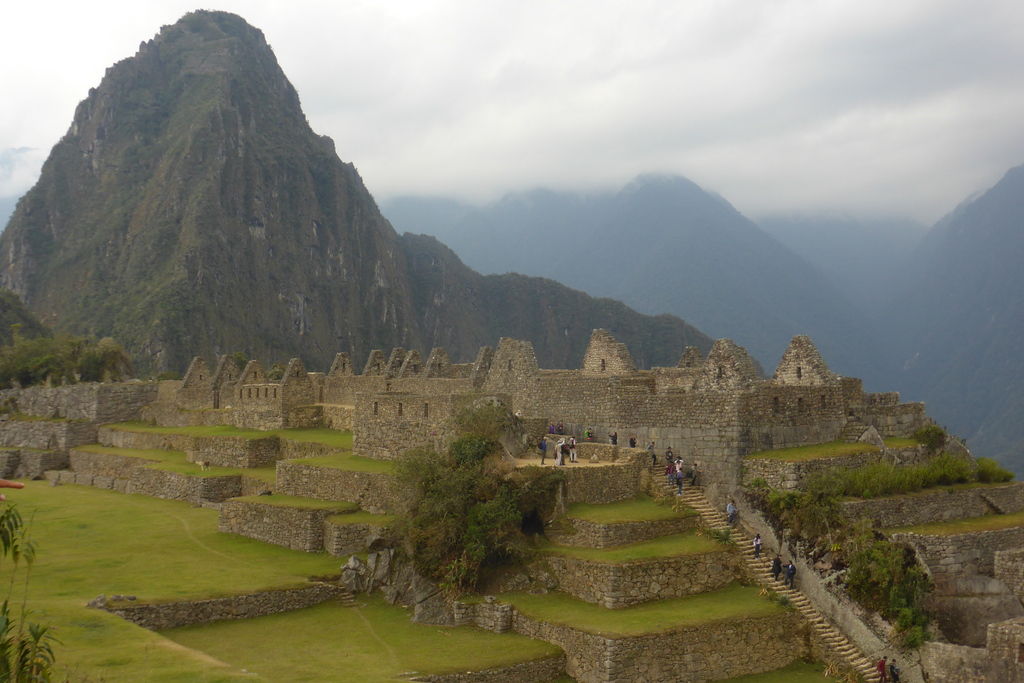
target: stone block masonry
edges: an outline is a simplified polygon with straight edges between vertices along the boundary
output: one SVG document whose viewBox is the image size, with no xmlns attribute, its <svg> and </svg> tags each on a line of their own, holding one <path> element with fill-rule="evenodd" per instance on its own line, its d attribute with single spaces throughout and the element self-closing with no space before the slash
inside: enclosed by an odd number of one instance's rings
<svg viewBox="0 0 1024 683">
<path fill-rule="evenodd" d="M 221 507 L 218 528 L 220 532 L 232 533 L 296 550 L 316 552 L 324 549 L 324 525 L 326 518 L 343 510 L 339 508 L 329 509 L 292 508 L 275 505 L 239 500 L 226 500 Z"/>
<path fill-rule="evenodd" d="M 1024 483 L 1018 482 L 1012 484 L 957 489 L 944 488 L 927 490 L 910 494 L 870 500 L 848 501 L 841 504 L 845 517 L 853 520 L 865 518 L 884 528 L 918 525 L 980 516 L 996 513 L 1008 514 L 1024 510 Z"/>
<path fill-rule="evenodd" d="M 723 588 L 745 575 L 737 550 L 732 549 L 703 554 L 685 555 L 619 564 L 611 564 L 552 554 L 545 558 L 559 582 L 561 590 L 579 599 L 611 609 L 618 609 L 650 601 L 689 596 Z"/>
<path fill-rule="evenodd" d="M 891 540 L 898 543 L 905 543 L 915 548 L 919 556 L 937 579 L 942 575 L 950 577 L 978 574 L 994 576 L 995 556 L 996 551 L 1014 550 L 1024 547 L 1024 527 L 1013 528 L 952 535 L 926 535 L 902 532 L 891 534 Z"/>
<path fill-rule="evenodd" d="M 75 446 L 93 443 L 97 440 L 97 428 L 94 423 L 67 419 L 8 419 L 0 421 L 0 446 L 25 448 L 65 452 Z"/>
<path fill-rule="evenodd" d="M 567 503 L 584 502 L 594 504 L 610 503 L 631 498 L 645 492 L 645 484 L 642 475 L 645 467 L 639 462 L 628 462 L 623 464 L 615 464 L 598 467 L 575 467 L 569 466 L 558 468 L 565 471 Z"/>
<path fill-rule="evenodd" d="M 994 555 L 994 577 L 1000 580 L 1024 603 L 1024 548 L 1008 550 L 996 551 Z"/>
<path fill-rule="evenodd" d="M 328 554 L 337 557 L 345 557 L 370 550 L 374 551 L 390 546 L 392 531 L 388 525 L 384 524 L 336 522 L 329 519 L 324 521 L 324 547 Z"/>
<path fill-rule="evenodd" d="M 314 584 L 304 588 L 261 592 L 222 598 L 158 604 L 144 604 L 120 603 L 109 605 L 105 609 L 141 627 L 156 631 L 183 626 L 209 623 L 222 620 L 239 619 L 268 615 L 310 607 L 340 596 L 345 592 L 338 586 L 326 584 Z"/>
<path fill-rule="evenodd" d="M 674 519 L 606 524 L 600 524 L 577 518 L 567 517 L 564 523 L 572 527 L 573 532 L 558 537 L 557 544 L 562 545 L 580 547 L 604 548 L 647 540 L 686 531 L 699 525 L 701 519 L 696 515 Z"/>
<path fill-rule="evenodd" d="M 55 387 L 33 387 L 0 391 L 0 401 L 12 401 L 20 412 L 37 417 L 56 417 L 100 423 L 122 422 L 139 419 L 142 409 L 157 400 L 160 383 L 131 381 L 120 383 L 89 383 Z"/>
<path fill-rule="evenodd" d="M 68 454 L 61 452 L 23 448 L 19 449 L 0 449 L 0 478 L 11 479 L 41 479 L 47 470 L 58 470 L 67 467 L 69 462 Z"/>
<path fill-rule="evenodd" d="M 277 476 L 275 491 L 280 494 L 311 498 L 328 501 L 344 501 L 358 504 L 363 510 L 375 514 L 384 514 L 395 511 L 399 494 L 390 475 L 383 473 L 370 473 L 315 466 L 299 461 L 279 461 L 277 467 Z"/>
<path fill-rule="evenodd" d="M 411 680 L 432 683 L 548 683 L 564 676 L 566 660 L 564 655 L 559 655 L 554 657 L 481 671 L 415 677 Z"/>
<path fill-rule="evenodd" d="M 195 505 L 206 503 L 220 503 L 228 499 L 241 495 L 241 475 L 221 476 L 192 476 L 180 473 L 142 467 L 133 468 L 125 489 L 125 493 L 136 493 L 165 499 L 186 501 Z"/>
<path fill-rule="evenodd" d="M 743 486 L 750 486 L 755 479 L 763 479 L 771 489 L 795 490 L 801 489 L 810 476 L 828 471 L 853 469 L 881 462 L 893 463 L 893 454 L 881 451 L 793 462 L 767 457 L 753 457 L 744 459 L 742 480 Z M 895 452 L 900 462 L 907 465 L 918 465 L 924 458 L 923 449 L 908 449 Z"/>
</svg>

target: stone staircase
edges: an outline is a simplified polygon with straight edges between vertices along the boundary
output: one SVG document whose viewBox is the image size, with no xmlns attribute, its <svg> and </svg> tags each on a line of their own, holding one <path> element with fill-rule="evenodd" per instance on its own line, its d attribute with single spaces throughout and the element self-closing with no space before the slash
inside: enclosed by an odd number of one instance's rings
<svg viewBox="0 0 1024 683">
<path fill-rule="evenodd" d="M 738 545 L 745 561 L 760 584 L 788 597 L 791 602 L 812 627 L 820 641 L 866 681 L 873 683 L 879 680 L 875 665 L 848 639 L 825 619 L 821 614 L 800 591 L 785 588 L 781 581 L 775 581 L 771 575 L 771 561 L 765 556 L 755 560 L 752 539 L 736 526 L 731 527 L 731 537 Z M 684 486 L 681 501 L 698 512 L 704 524 L 710 529 L 717 530 L 729 528 L 727 516 L 710 504 L 698 487 Z M 674 495 L 675 485 L 672 489 Z"/>
</svg>

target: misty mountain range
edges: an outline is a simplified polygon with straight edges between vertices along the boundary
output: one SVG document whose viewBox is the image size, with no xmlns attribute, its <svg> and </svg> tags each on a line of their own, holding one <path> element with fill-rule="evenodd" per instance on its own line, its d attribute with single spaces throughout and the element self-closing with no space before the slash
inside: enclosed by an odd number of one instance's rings
<svg viewBox="0 0 1024 683">
<path fill-rule="evenodd" d="M 912 221 L 800 215 L 766 217 L 755 225 L 723 199 L 678 176 L 641 176 L 618 192 L 578 193 L 537 190 L 511 194 L 490 205 L 475 207 L 447 198 L 400 197 L 382 203 L 382 210 L 399 231 L 430 233 L 447 244 L 471 267 L 493 273 L 512 271 L 549 277 L 592 294 L 617 298 L 643 312 L 667 312 L 684 318 L 713 337 L 729 337 L 748 348 L 764 367 L 773 368 L 792 334 L 810 334 L 835 372 L 863 378 L 869 391 L 901 391 L 904 400 L 925 400 L 932 416 L 968 441 L 978 455 L 995 456 L 1024 474 L 1024 319 L 1024 281 L 1019 268 L 1024 245 L 1024 167 L 1011 170 L 992 190 L 964 204 L 930 230 Z"/>
</svg>

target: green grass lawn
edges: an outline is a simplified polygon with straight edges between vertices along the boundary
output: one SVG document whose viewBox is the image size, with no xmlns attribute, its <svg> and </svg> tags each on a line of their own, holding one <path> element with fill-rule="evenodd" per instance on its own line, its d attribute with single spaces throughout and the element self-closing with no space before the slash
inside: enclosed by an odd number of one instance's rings
<svg viewBox="0 0 1024 683">
<path fill-rule="evenodd" d="M 350 502 L 328 501 L 317 499 L 287 495 L 274 494 L 265 496 L 254 495 L 232 498 L 232 501 L 255 503 L 278 507 L 283 507 L 299 509 L 328 510 L 337 512 L 354 511 L 358 509 L 358 504 Z"/>
<path fill-rule="evenodd" d="M 603 563 L 618 564 L 669 557 L 717 552 L 731 547 L 697 535 L 693 530 L 686 533 L 673 534 L 637 543 L 606 548 L 595 548 L 551 545 L 546 547 L 545 553 L 571 557 Z"/>
<path fill-rule="evenodd" d="M 639 496 L 635 498 L 608 504 L 601 504 L 575 503 L 569 506 L 567 516 L 598 524 L 611 524 L 629 522 L 669 520 L 698 515 L 695 510 L 689 509 L 682 513 L 676 511 L 669 505 L 662 505 L 649 496 Z"/>
<path fill-rule="evenodd" d="M 887 529 L 886 533 L 913 533 L 925 535 L 932 535 L 945 536 L 985 531 L 992 531 L 1024 526 L 1024 512 L 1002 515 L 986 515 L 979 517 L 960 519 L 952 521 Z"/>
<path fill-rule="evenodd" d="M 921 444 L 917 440 L 910 438 L 903 438 L 891 437 L 883 439 L 887 448 L 895 450 L 902 449 L 915 448 Z"/>
<path fill-rule="evenodd" d="M 293 462 L 348 471 L 354 471 L 372 473 L 393 473 L 393 464 L 386 460 L 377 460 L 361 456 L 356 456 L 349 453 L 339 453 L 330 455 L 290 460 Z"/>
<path fill-rule="evenodd" d="M 240 437 L 254 439 L 276 436 L 298 442 L 320 443 L 336 447 L 340 450 L 350 450 L 352 445 L 352 432 L 324 428 L 306 429 L 279 429 L 263 431 L 251 429 L 244 429 L 227 425 L 179 427 L 162 427 L 143 422 L 126 422 L 122 423 L 104 425 L 110 428 L 123 431 L 162 434 L 175 434 L 202 437 Z"/>
<path fill-rule="evenodd" d="M 753 459 L 772 459 L 790 462 L 798 462 L 826 458 L 831 458 L 855 454 L 880 452 L 877 447 L 864 443 L 849 443 L 837 441 L 821 444 L 756 452 L 746 457 Z"/>
<path fill-rule="evenodd" d="M 156 461 L 157 463 L 144 466 L 193 476 L 206 477 L 241 475 L 255 478 L 273 484 L 276 479 L 276 464 L 255 468 L 232 468 L 213 466 L 204 471 L 199 465 L 187 461 L 185 452 L 169 449 L 130 449 L 114 447 L 108 447 L 92 444 L 93 445 L 77 446 L 74 450 L 100 454 L 109 454 Z"/>
<path fill-rule="evenodd" d="M 495 667 L 552 656 L 559 652 L 558 648 L 545 642 L 513 634 L 498 635 L 475 628 L 453 628 L 412 624 L 406 610 L 388 605 L 379 596 L 358 596 L 358 608 L 345 608 L 335 601 L 307 609 L 259 618 L 180 628 L 162 632 L 170 639 L 187 647 L 201 650 L 219 660 L 256 673 L 270 681 L 348 682 L 353 681 L 394 681 L 399 674 L 437 674 Z"/>
<path fill-rule="evenodd" d="M 720 683 L 834 683 L 837 679 L 824 676 L 826 665 L 819 662 L 809 663 L 798 660 L 783 668 L 760 674 L 751 674 L 724 680 Z"/>
<path fill-rule="evenodd" d="M 653 602 L 616 610 L 611 610 L 556 592 L 536 596 L 528 593 L 509 593 L 498 596 L 499 601 L 512 604 L 529 618 L 571 627 L 586 632 L 607 637 L 655 634 L 678 628 L 739 618 L 765 616 L 779 613 L 782 608 L 759 595 L 760 588 L 743 586 L 734 583 L 726 588 L 698 595 Z"/>
<path fill-rule="evenodd" d="M 105 611 L 85 608 L 85 604 L 100 594 L 136 595 L 141 601 L 162 602 L 220 596 L 304 585 L 307 577 L 337 574 L 341 560 L 327 555 L 305 553 L 217 531 L 217 512 L 184 503 L 73 485 L 51 486 L 46 482 L 27 482 L 25 489 L 6 493 L 31 522 L 38 552 L 29 587 L 29 608 L 39 611 L 32 618 L 52 623 L 62 644 L 55 647 L 59 665 L 72 673 L 71 680 L 111 683 L 210 683 L 252 681 L 283 683 L 312 680 L 387 680 L 394 673 L 432 665 L 475 668 L 500 656 L 516 662 L 553 651 L 551 647 L 518 637 L 461 629 L 412 626 L 407 611 L 371 600 L 366 608 L 343 610 L 329 606 L 281 620 L 293 643 L 291 655 L 280 648 L 283 657 L 318 657 L 313 671 L 291 663 L 273 671 L 218 655 L 245 638 L 225 634 L 223 644 L 216 630 L 200 637 L 204 652 L 133 625 Z M 258 655 L 285 638 L 283 634 L 264 639 L 258 624 L 249 648 Z M 350 671 L 348 657 L 366 676 L 329 678 Z M 9 576 L 9 566 L 0 564 L 0 583 Z M 259 676 L 241 673 L 240 666 L 260 672 Z M 248 620 L 225 622 L 246 629 Z M 412 634 L 423 639 L 421 645 L 412 644 Z M 296 665 L 294 677 L 287 672 Z"/>
</svg>

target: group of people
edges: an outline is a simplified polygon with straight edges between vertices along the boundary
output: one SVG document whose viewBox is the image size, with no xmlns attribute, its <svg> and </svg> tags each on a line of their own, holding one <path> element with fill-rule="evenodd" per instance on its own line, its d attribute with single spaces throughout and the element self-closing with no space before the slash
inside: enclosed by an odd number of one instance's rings
<svg viewBox="0 0 1024 683">
<path fill-rule="evenodd" d="M 778 553 L 772 562 L 771 571 L 773 576 L 773 580 L 777 583 L 781 574 L 785 571 L 784 580 L 784 585 L 791 590 L 795 590 L 795 585 L 796 569 L 795 565 L 791 560 L 784 568 L 781 556 Z M 755 537 L 754 545 L 755 549 L 755 555 L 759 556 L 761 540 L 759 535 Z"/>
<path fill-rule="evenodd" d="M 567 459 L 571 463 L 578 463 L 576 447 L 577 443 L 574 436 L 569 436 L 568 440 L 561 437 L 557 443 L 553 445 L 556 465 L 565 467 Z M 538 444 L 540 453 L 541 465 L 544 465 L 549 444 L 547 436 L 544 436 Z"/>
<path fill-rule="evenodd" d="M 876 669 L 879 674 L 881 683 L 887 683 L 890 681 L 893 683 L 900 683 L 900 670 L 896 663 L 895 659 L 889 661 L 887 657 L 883 657 L 877 664 Z"/>
<path fill-rule="evenodd" d="M 670 447 L 666 452 L 665 456 L 666 460 L 665 475 L 671 485 L 673 482 L 676 486 L 676 495 L 681 496 L 684 484 L 686 479 L 690 479 L 692 485 L 696 486 L 697 482 L 698 465 L 695 461 L 692 466 L 684 464 L 681 457 L 673 454 Z M 654 444 L 652 441 L 648 449 L 653 453 Z M 654 459 L 656 464 L 656 456 Z"/>
</svg>

